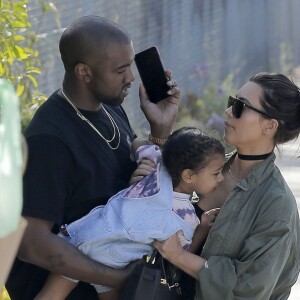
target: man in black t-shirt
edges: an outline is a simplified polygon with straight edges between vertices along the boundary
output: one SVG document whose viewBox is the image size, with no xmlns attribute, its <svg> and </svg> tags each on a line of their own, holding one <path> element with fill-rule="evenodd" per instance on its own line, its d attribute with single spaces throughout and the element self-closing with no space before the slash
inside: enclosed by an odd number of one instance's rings
<svg viewBox="0 0 300 300">
<path fill-rule="evenodd" d="M 83 281 L 106 285 L 118 290 L 130 272 L 130 267 L 123 270 L 116 270 L 94 261 L 63 240 L 56 236 L 59 226 L 73 221 L 83 216 L 96 206 L 105 204 L 111 196 L 127 186 L 136 165 L 130 158 L 130 144 L 136 136 L 121 105 L 134 79 L 131 67 L 134 57 L 133 45 L 127 32 L 120 26 L 106 19 L 95 16 L 87 16 L 77 20 L 63 33 L 59 45 L 65 72 L 62 88 L 53 93 L 37 112 L 25 132 L 29 150 L 28 166 L 24 178 L 24 205 L 22 215 L 28 220 L 28 226 L 23 238 L 18 256 L 7 283 L 7 288 L 12 299 L 33 299 L 44 283 L 49 270 L 56 273 Z M 175 121 L 178 109 L 179 91 L 174 81 L 169 80 L 170 97 L 156 104 L 150 103 L 142 85 L 140 89 L 141 107 L 150 125 L 152 140 L 159 142 L 168 136 Z M 97 295 L 91 286 L 86 284 L 80 284 L 67 299 L 97 299 Z M 148 174 L 150 166 L 145 165 L 145 169 L 141 168 L 134 174 L 138 177 Z M 167 76 L 171 76 L 170 72 L 166 72 Z"/>
</svg>

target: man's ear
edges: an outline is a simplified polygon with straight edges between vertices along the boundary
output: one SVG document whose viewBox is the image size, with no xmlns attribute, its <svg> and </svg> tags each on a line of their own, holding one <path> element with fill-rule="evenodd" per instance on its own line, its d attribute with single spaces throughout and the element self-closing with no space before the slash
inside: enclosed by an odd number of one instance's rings
<svg viewBox="0 0 300 300">
<path fill-rule="evenodd" d="M 278 126 L 279 125 L 277 120 L 275 119 L 267 119 L 265 123 L 263 128 L 263 132 L 266 134 L 275 134 L 277 130 Z"/>
<path fill-rule="evenodd" d="M 91 80 L 91 70 L 89 66 L 85 64 L 81 63 L 77 63 L 75 67 L 75 73 L 77 78 L 85 82 L 85 83 L 89 83 Z"/>
<path fill-rule="evenodd" d="M 188 169 L 184 169 L 181 174 L 181 178 L 184 182 L 189 183 L 190 183 L 192 179 L 192 175 L 194 174 L 192 170 Z"/>
</svg>

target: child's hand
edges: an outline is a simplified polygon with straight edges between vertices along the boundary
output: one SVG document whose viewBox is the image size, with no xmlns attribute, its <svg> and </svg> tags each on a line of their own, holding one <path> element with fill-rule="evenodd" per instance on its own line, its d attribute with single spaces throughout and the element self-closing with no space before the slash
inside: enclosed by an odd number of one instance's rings
<svg viewBox="0 0 300 300">
<path fill-rule="evenodd" d="M 201 224 L 210 227 L 214 224 L 213 223 L 218 215 L 220 208 L 216 208 L 209 210 L 203 213 L 201 217 Z"/>
<path fill-rule="evenodd" d="M 217 216 L 219 212 L 220 208 L 215 208 L 210 210 L 203 213 L 201 217 L 201 221 L 199 225 L 197 226 L 193 236 L 192 243 L 189 249 L 189 252 L 193 253 L 197 253 L 200 247 L 204 242 L 209 232 L 211 227 Z"/>
<path fill-rule="evenodd" d="M 156 166 L 154 162 L 148 159 L 143 159 L 140 163 L 137 168 L 133 173 L 132 175 L 129 183 L 130 185 L 137 182 L 141 181 L 144 177 L 148 175 L 153 171 Z"/>
</svg>

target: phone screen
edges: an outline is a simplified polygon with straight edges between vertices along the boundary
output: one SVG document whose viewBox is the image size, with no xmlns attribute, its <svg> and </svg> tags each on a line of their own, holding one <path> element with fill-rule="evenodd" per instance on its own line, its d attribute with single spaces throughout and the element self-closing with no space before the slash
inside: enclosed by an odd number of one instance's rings
<svg viewBox="0 0 300 300">
<path fill-rule="evenodd" d="M 168 79 L 165 74 L 165 70 L 157 48 L 153 46 L 143 51 L 136 54 L 135 57 L 135 62 L 142 81 L 148 95 L 150 101 L 156 103 L 170 96 L 167 93 L 170 88 L 167 84 Z"/>
</svg>

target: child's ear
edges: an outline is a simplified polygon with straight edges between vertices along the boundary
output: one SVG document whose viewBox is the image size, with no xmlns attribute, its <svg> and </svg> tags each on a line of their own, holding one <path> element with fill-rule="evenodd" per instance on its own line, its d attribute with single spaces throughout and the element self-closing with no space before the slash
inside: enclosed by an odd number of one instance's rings
<svg viewBox="0 0 300 300">
<path fill-rule="evenodd" d="M 187 183 L 190 183 L 192 179 L 193 171 L 190 169 L 185 169 L 182 171 L 181 178 L 182 180 Z"/>
</svg>

